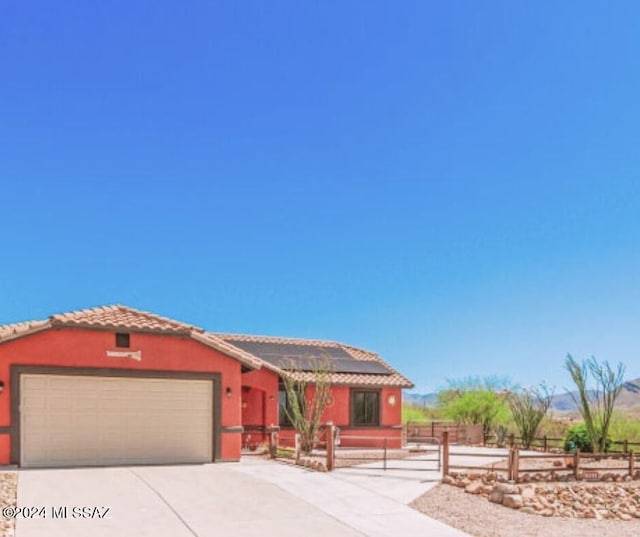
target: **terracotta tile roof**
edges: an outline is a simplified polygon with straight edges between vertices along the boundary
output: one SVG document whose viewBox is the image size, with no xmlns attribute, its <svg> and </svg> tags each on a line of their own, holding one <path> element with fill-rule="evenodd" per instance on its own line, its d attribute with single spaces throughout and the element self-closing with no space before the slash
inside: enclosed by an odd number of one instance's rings
<svg viewBox="0 0 640 537">
<path fill-rule="evenodd" d="M 373 352 L 332 341 L 206 332 L 201 328 L 151 313 L 120 305 L 112 305 L 53 315 L 45 320 L 23 322 L 0 326 L 0 343 L 35 333 L 46 329 L 63 327 L 108 330 L 123 330 L 135 332 L 147 332 L 186 336 L 195 340 L 239 361 L 252 369 L 267 368 L 282 374 L 282 369 L 239 347 L 234 342 L 276 343 L 285 345 L 339 349 L 355 360 L 362 362 L 374 362 L 384 367 L 388 374 L 379 374 L 340 372 L 332 372 L 332 383 L 347 385 L 414 387 L 411 382 Z M 314 373 L 300 372 L 295 375 L 312 382 Z"/>
<path fill-rule="evenodd" d="M 10 340 L 48 328 L 50 324 L 46 321 L 31 321 L 29 322 L 22 322 L 5 325 L 0 325 L 0 342 Z"/>
<path fill-rule="evenodd" d="M 260 369 L 263 365 L 263 361 L 251 354 L 230 344 L 210 333 L 197 333 L 195 332 L 191 334 L 194 339 L 217 350 L 225 355 L 233 357 L 255 369 Z"/>
<path fill-rule="evenodd" d="M 396 386 L 406 388 L 414 387 L 413 383 L 388 364 L 376 353 L 337 342 L 322 340 L 312 340 L 293 338 L 234 334 L 214 333 L 215 336 L 231 344 L 235 341 L 240 342 L 259 342 L 310 346 L 312 347 L 337 348 L 343 350 L 354 359 L 358 361 L 372 361 L 380 364 L 390 371 L 390 374 L 347 373 L 340 372 L 334 372 L 331 376 L 332 383 L 346 385 L 377 386 Z M 309 381 L 313 380 L 313 372 L 300 372 L 295 374 L 296 378 L 300 378 Z M 262 360 L 264 366 L 279 373 L 283 373 L 281 368 Z"/>
<path fill-rule="evenodd" d="M 233 357 L 252 369 L 259 369 L 263 364 L 258 358 L 219 339 L 200 328 L 144 311 L 120 305 L 111 305 L 49 316 L 48 320 L 26 322 L 0 326 L 0 343 L 50 328 L 58 328 L 62 327 L 159 333 L 167 335 L 176 335 L 187 336 L 224 354 Z"/>
<path fill-rule="evenodd" d="M 52 326 L 82 327 L 112 329 L 123 329 L 137 331 L 144 331 L 187 335 L 193 331 L 203 333 L 203 329 L 148 312 L 120 305 L 110 305 L 61 314 L 52 315 L 49 319 Z"/>
</svg>

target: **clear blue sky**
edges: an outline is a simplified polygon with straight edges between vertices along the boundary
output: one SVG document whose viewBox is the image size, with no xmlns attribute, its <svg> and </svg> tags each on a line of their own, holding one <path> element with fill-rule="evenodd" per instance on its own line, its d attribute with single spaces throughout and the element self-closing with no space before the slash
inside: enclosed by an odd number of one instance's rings
<svg viewBox="0 0 640 537">
<path fill-rule="evenodd" d="M 167 315 L 211 330 L 335 339 L 377 351 L 426 391 L 442 386 L 447 378 L 499 374 L 525 385 L 544 380 L 561 388 L 570 384 L 562 365 L 566 353 L 626 362 L 630 379 L 640 375 L 640 8 L 636 2 L 202 2 L 36 2 L 8 0 L 0 8 L 0 223 L 2 230 L 0 276 L 0 323 L 45 317 L 51 313 L 117 302 Z"/>
</svg>

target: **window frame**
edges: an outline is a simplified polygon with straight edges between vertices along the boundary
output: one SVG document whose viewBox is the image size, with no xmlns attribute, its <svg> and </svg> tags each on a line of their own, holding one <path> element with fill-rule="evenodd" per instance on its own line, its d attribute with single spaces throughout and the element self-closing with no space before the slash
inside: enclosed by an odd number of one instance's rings
<svg viewBox="0 0 640 537">
<path fill-rule="evenodd" d="M 353 427 L 366 428 L 381 427 L 382 402 L 382 395 L 380 389 L 362 388 L 352 388 L 350 391 L 350 426 Z M 364 394 L 364 398 L 363 402 L 365 410 L 366 408 L 366 400 L 367 396 L 375 395 L 377 402 L 375 416 L 375 420 L 364 422 L 359 422 L 357 419 L 356 399 L 359 394 Z M 366 415 L 366 409 L 364 413 Z"/>
<path fill-rule="evenodd" d="M 115 344 L 116 348 L 131 348 L 131 338 L 129 332 L 115 332 Z"/>
<path fill-rule="evenodd" d="M 289 405 L 289 398 L 286 390 L 283 385 L 280 385 L 278 389 L 278 426 L 281 428 L 293 428 L 293 424 L 292 424 L 286 411 L 285 412 L 285 407 Z M 284 398 L 284 404 L 282 403 Z"/>
</svg>

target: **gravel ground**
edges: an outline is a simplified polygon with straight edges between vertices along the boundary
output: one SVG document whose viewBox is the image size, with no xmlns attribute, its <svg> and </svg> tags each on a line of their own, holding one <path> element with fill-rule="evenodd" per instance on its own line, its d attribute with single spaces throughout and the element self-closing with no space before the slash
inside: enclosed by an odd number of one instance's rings
<svg viewBox="0 0 640 537">
<path fill-rule="evenodd" d="M 549 518 L 524 513 L 489 502 L 486 498 L 466 493 L 462 489 L 446 485 L 439 485 L 412 502 L 411 506 L 429 516 L 477 537 L 601 537 L 628 537 L 640 535 L 640 519 L 629 521 L 619 521 L 584 519 Z"/>
<path fill-rule="evenodd" d="M 17 474 L 14 472 L 0 472 L 0 509 L 7 506 L 16 506 L 17 486 Z M 15 520 L 12 518 L 8 520 L 0 515 L 0 537 L 13 537 L 15 534 Z"/>
</svg>

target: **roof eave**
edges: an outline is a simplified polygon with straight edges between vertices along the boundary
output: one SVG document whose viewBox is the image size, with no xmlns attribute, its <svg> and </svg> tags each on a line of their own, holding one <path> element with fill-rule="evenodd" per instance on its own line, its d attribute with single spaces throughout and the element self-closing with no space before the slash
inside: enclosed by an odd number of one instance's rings
<svg viewBox="0 0 640 537">
<path fill-rule="evenodd" d="M 119 331 L 131 333 L 146 333 L 164 335 L 187 337 L 191 335 L 192 331 L 185 329 L 171 329 L 135 327 L 113 323 L 115 324 L 109 324 L 85 323 L 79 322 L 65 322 L 57 320 L 51 323 L 49 327 L 56 329 L 76 329 L 102 331 Z"/>
<path fill-rule="evenodd" d="M 221 341 L 207 333 L 193 332 L 190 335 L 192 339 L 238 361 L 253 370 L 257 370 L 263 368 L 264 362 L 256 357 L 238 348 Z"/>
<path fill-rule="evenodd" d="M 27 337 L 51 328 L 51 323 L 48 321 L 44 321 L 41 325 L 34 326 L 25 330 L 17 332 L 12 334 L 6 335 L 0 338 L 0 344 L 19 339 L 23 337 Z"/>
</svg>

